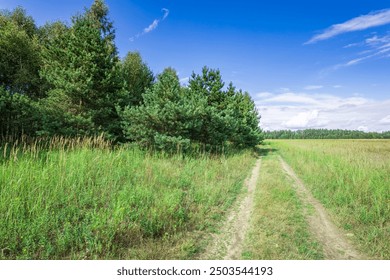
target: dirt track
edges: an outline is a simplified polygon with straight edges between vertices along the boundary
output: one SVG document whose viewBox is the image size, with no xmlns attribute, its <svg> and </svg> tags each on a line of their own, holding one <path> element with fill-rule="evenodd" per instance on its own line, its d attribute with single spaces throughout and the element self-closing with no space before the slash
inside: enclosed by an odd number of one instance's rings
<svg viewBox="0 0 390 280">
<path fill-rule="evenodd" d="M 366 259 L 352 245 L 344 232 L 336 227 L 331 220 L 326 210 L 318 200 L 316 200 L 288 164 L 279 156 L 279 159 L 284 170 L 294 181 L 294 186 L 298 195 L 306 207 L 304 207 L 304 213 L 308 222 L 311 231 L 323 247 L 325 259 L 331 260 L 352 259 Z M 237 199 L 230 212 L 226 221 L 218 234 L 213 234 L 211 242 L 199 259 L 219 259 L 230 260 L 241 259 L 241 255 L 245 236 L 249 227 L 250 218 L 253 210 L 253 200 L 258 178 L 260 173 L 261 159 L 258 159 L 252 171 L 251 177 L 245 181 L 245 185 L 247 188 L 247 192 L 244 197 Z M 312 207 L 313 211 L 309 211 L 308 207 Z"/>
<path fill-rule="evenodd" d="M 313 213 L 305 213 L 311 230 L 322 245 L 324 250 L 325 259 L 333 260 L 348 259 L 361 259 L 365 257 L 358 253 L 348 240 L 345 233 L 344 233 L 333 224 L 329 217 L 326 210 L 319 201 L 314 198 L 310 192 L 306 188 L 302 182 L 297 176 L 290 166 L 280 157 L 279 158 L 285 171 L 294 181 L 297 192 L 302 201 L 307 205 L 311 205 L 314 209 Z"/>
<path fill-rule="evenodd" d="M 223 259 L 228 260 L 241 259 L 241 253 L 244 239 L 249 226 L 249 221 L 253 207 L 253 198 L 259 174 L 261 163 L 261 159 L 258 159 L 252 171 L 251 177 L 245 181 L 245 186 L 248 188 L 244 198 L 237 200 L 228 216 L 228 217 L 219 234 L 215 234 L 211 243 L 202 256 L 201 259 Z"/>
</svg>

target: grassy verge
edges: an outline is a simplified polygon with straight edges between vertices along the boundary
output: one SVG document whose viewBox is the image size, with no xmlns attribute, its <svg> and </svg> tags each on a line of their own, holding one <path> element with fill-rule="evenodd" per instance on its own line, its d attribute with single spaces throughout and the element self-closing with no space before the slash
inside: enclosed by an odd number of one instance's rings
<svg viewBox="0 0 390 280">
<path fill-rule="evenodd" d="M 390 259 L 390 253 L 390 140 L 288 140 L 286 141 L 271 141 L 272 147 L 276 148 L 304 182 L 316 198 L 320 200 L 330 212 L 337 225 L 354 234 L 355 242 L 360 246 L 360 250 L 373 258 L 382 259 Z"/>
<path fill-rule="evenodd" d="M 254 200 L 255 204 L 252 216 L 250 229 L 247 235 L 243 252 L 244 259 L 322 259 L 322 249 L 311 234 L 304 216 L 303 206 L 292 186 L 291 179 L 287 177 L 282 168 L 278 159 L 275 155 L 270 154 L 262 159 L 262 163 L 259 180 L 256 191 Z"/>
<path fill-rule="evenodd" d="M 3 154 L 8 158 L 0 163 L 0 259 L 183 259 L 190 258 L 199 250 L 197 241 L 202 233 L 209 230 L 215 222 L 219 220 L 241 189 L 243 182 L 256 159 L 248 151 L 226 157 L 200 156 L 198 158 L 145 153 L 135 148 L 123 148 L 112 149 L 107 146 L 86 144 L 81 141 L 77 144 L 42 151 L 35 147 L 22 151 L 15 149 L 10 151 L 3 148 Z"/>
</svg>

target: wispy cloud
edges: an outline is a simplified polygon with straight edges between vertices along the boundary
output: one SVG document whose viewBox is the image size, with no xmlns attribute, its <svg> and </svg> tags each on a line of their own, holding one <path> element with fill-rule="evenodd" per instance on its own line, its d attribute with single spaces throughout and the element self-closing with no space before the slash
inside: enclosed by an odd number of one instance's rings
<svg viewBox="0 0 390 280">
<path fill-rule="evenodd" d="M 383 124 L 389 124 L 390 126 L 390 115 L 388 115 L 386 116 L 380 120 L 380 123 Z"/>
<path fill-rule="evenodd" d="M 362 47 L 366 49 L 358 53 L 356 58 L 350 60 L 344 63 L 338 64 L 333 67 L 333 71 L 343 67 L 347 67 L 355 65 L 367 60 L 374 58 L 388 58 L 390 54 L 390 36 L 388 33 L 387 35 L 381 36 L 375 35 L 371 37 L 366 39 L 362 42 L 354 44 L 350 44 L 352 48 L 357 46 Z"/>
<path fill-rule="evenodd" d="M 323 88 L 323 86 L 321 85 L 309 85 L 303 88 L 306 90 L 315 90 Z"/>
<path fill-rule="evenodd" d="M 162 18 L 162 20 L 163 20 L 167 19 L 165 18 L 168 17 L 169 13 L 169 10 L 165 8 L 164 8 L 161 10 L 165 13 L 164 14 Z"/>
<path fill-rule="evenodd" d="M 335 24 L 328 28 L 323 32 L 319 34 L 314 36 L 308 41 L 304 44 L 310 44 L 315 43 L 319 41 L 326 40 L 341 34 L 354 31 L 364 30 L 373 27 L 384 25 L 390 23 L 390 9 L 384 9 L 386 10 L 381 10 L 369 13 L 369 14 L 356 17 L 345 22 L 340 24 Z"/>
<path fill-rule="evenodd" d="M 143 32 L 141 33 L 144 34 L 148 33 L 150 32 L 157 28 L 159 23 L 159 20 L 155 19 L 148 27 L 144 28 Z"/>
<path fill-rule="evenodd" d="M 159 19 L 155 19 L 148 27 L 144 28 L 142 32 L 130 38 L 129 40 L 132 42 L 136 39 L 137 39 L 141 36 L 151 32 L 157 28 L 160 22 L 165 20 L 168 16 L 169 14 L 169 10 L 165 8 L 164 8 L 160 11 L 164 12 L 164 15 Z"/>
<path fill-rule="evenodd" d="M 188 82 L 189 81 L 189 77 L 183 77 L 185 78 L 181 78 L 180 81 L 179 79 L 180 83 L 184 84 Z"/>
</svg>

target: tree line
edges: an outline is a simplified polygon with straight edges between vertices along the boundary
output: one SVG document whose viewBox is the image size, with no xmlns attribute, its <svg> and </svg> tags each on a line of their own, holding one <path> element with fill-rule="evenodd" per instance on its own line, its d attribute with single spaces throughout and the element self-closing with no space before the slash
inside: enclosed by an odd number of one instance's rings
<svg viewBox="0 0 390 280">
<path fill-rule="evenodd" d="M 295 131 L 287 130 L 265 131 L 264 136 L 265 139 L 390 139 L 390 131 L 380 132 L 367 132 L 356 130 L 329 129 L 306 129 Z"/>
<path fill-rule="evenodd" d="M 253 147 L 263 139 L 259 125 L 259 115 L 254 102 L 247 92 L 236 89 L 232 83 L 226 86 L 218 69 L 203 68 L 200 74 L 193 73 L 186 87 L 181 85 L 176 71 L 169 67 L 156 76 L 143 60 L 138 52 L 130 52 L 121 60 L 115 42 L 115 30 L 112 22 L 108 16 L 108 9 L 103 0 L 95 0 L 91 7 L 72 17 L 70 25 L 57 21 L 38 27 L 32 17 L 28 15 L 24 9 L 19 7 L 11 11 L 0 11 L 0 137 L 4 139 L 9 137 L 16 138 L 24 135 L 32 137 L 57 135 L 71 137 L 102 135 L 115 143 L 134 142 L 143 147 L 152 147 L 168 150 L 179 146 L 184 149 L 193 145 L 202 145 L 209 148 L 228 144 L 238 147 Z"/>
</svg>

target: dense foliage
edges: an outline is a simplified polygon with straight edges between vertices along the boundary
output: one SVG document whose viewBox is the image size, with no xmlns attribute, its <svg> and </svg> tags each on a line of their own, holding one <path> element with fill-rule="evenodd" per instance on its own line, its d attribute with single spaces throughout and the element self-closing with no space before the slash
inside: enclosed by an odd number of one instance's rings
<svg viewBox="0 0 390 280">
<path fill-rule="evenodd" d="M 288 130 L 266 131 L 263 133 L 265 139 L 390 139 L 390 131 L 380 132 L 367 132 L 356 130 L 327 129 L 307 129 L 303 130 L 294 131 Z"/>
<path fill-rule="evenodd" d="M 55 22 L 38 27 L 30 16 L 21 8 L 0 12 L 0 138 L 17 138 L 25 135 L 33 137 L 54 135 L 71 137 L 103 135 L 107 139 L 117 142 L 133 141 L 144 147 L 167 150 L 186 149 L 192 146 L 202 146 L 206 149 L 212 149 L 229 144 L 238 147 L 252 147 L 262 140 L 259 124 L 259 116 L 254 103 L 248 94 L 236 89 L 231 83 L 226 89 L 219 71 L 205 67 L 200 75 L 194 73 L 187 87 L 181 85 L 174 69 L 168 67 L 156 78 L 138 52 L 129 52 L 122 61 L 115 45 L 115 30 L 108 16 L 108 9 L 103 0 L 95 0 L 92 6 L 83 13 L 73 17 L 70 24 Z"/>
</svg>

